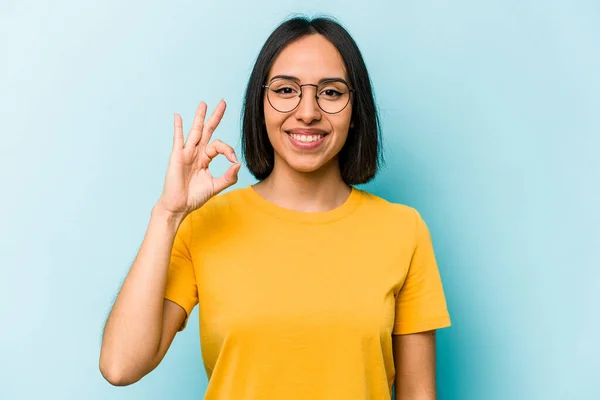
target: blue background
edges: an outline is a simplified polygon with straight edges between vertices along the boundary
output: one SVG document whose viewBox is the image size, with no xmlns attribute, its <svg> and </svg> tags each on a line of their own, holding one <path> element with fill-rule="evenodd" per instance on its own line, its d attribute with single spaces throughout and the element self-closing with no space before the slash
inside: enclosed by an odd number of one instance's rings
<svg viewBox="0 0 600 400">
<path fill-rule="evenodd" d="M 388 165 L 367 189 L 387 199 L 417 207 L 431 228 L 454 326 L 439 333 L 438 379 L 440 400 L 598 399 L 599 360 L 600 248 L 600 4 L 596 1 L 328 1 L 135 1 L 1 1 L 0 6 L 0 207 L 0 321 L 0 399 L 199 399 L 207 383 L 201 360 L 197 323 L 179 334 L 162 364 L 138 384 L 116 389 L 104 381 L 97 368 L 102 326 L 143 237 L 152 207 L 160 194 L 172 141 L 173 112 L 182 113 L 186 133 L 199 100 L 206 100 L 211 110 L 222 96 L 228 101 L 228 111 L 215 136 L 240 149 L 239 116 L 245 84 L 262 43 L 277 24 L 293 12 L 334 14 L 350 30 L 361 48 L 373 79 L 384 132 Z M 247 170 L 242 169 L 238 187 L 254 182 Z M 229 163 L 216 159 L 213 172 L 220 175 Z"/>
</svg>

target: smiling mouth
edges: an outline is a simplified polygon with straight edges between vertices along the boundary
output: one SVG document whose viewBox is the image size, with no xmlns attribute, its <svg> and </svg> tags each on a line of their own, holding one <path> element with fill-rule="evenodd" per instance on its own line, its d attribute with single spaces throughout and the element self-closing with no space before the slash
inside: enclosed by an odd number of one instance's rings
<svg viewBox="0 0 600 400">
<path fill-rule="evenodd" d="M 301 134 L 288 133 L 292 138 L 300 142 L 306 143 L 310 143 L 315 142 L 320 140 L 327 135 L 325 134 L 305 135 L 304 134 L 300 135 Z"/>
</svg>

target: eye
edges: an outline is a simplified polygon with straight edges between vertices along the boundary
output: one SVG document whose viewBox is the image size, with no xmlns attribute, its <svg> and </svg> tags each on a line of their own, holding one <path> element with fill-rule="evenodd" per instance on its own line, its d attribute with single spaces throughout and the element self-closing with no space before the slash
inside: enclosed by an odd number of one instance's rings
<svg viewBox="0 0 600 400">
<path fill-rule="evenodd" d="M 293 88 L 289 87 L 283 87 L 281 88 L 275 89 L 274 91 L 279 94 L 291 94 L 295 93 L 295 90 Z"/>
<path fill-rule="evenodd" d="M 341 96 L 344 94 L 334 89 L 326 89 L 321 92 L 321 95 L 330 98 L 336 98 Z"/>
</svg>

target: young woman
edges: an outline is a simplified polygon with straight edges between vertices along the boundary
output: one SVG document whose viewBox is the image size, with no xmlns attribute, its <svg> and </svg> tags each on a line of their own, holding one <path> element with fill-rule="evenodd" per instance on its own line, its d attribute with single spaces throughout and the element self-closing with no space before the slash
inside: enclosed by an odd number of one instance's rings
<svg viewBox="0 0 600 400">
<path fill-rule="evenodd" d="M 294 18 L 283 23 L 270 35 L 259 55 L 248 83 L 243 114 L 243 151 L 246 164 L 259 183 L 218 194 L 235 183 L 240 165 L 232 147 L 211 138 L 226 108 L 222 100 L 205 123 L 206 104 L 199 104 L 190 133 L 184 143 L 181 117 L 176 114 L 174 142 L 163 192 L 153 210 L 146 236 L 106 323 L 99 364 L 104 377 L 113 385 L 128 385 L 139 380 L 159 364 L 177 332 L 183 329 L 192 310 L 198 303 L 202 353 L 209 380 L 205 399 L 257 400 L 328 399 L 390 399 L 395 383 L 396 399 L 435 399 L 435 330 L 451 324 L 427 226 L 417 211 L 405 205 L 394 204 L 353 186 L 373 179 L 379 165 L 381 141 L 370 80 L 360 52 L 349 33 L 333 20 Z M 208 170 L 209 162 L 220 153 L 233 163 L 222 177 L 213 178 Z"/>
</svg>

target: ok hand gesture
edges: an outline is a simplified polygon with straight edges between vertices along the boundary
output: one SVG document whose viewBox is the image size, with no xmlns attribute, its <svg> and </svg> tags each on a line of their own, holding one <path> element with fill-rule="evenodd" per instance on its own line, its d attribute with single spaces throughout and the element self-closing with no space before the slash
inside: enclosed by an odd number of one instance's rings
<svg viewBox="0 0 600 400">
<path fill-rule="evenodd" d="M 175 114 L 173 147 L 165 180 L 163 191 L 159 200 L 159 204 L 162 210 L 178 215 L 185 216 L 194 210 L 199 208 L 215 195 L 237 182 L 240 165 L 232 147 L 218 140 L 210 141 L 212 134 L 218 125 L 225 111 L 226 103 L 221 99 L 210 119 L 205 123 L 207 106 L 204 102 L 200 103 L 196 111 L 192 127 L 185 142 L 183 134 L 182 118 L 179 114 Z M 219 154 L 223 154 L 232 164 L 222 177 L 214 178 L 209 171 L 209 163 Z"/>
</svg>

